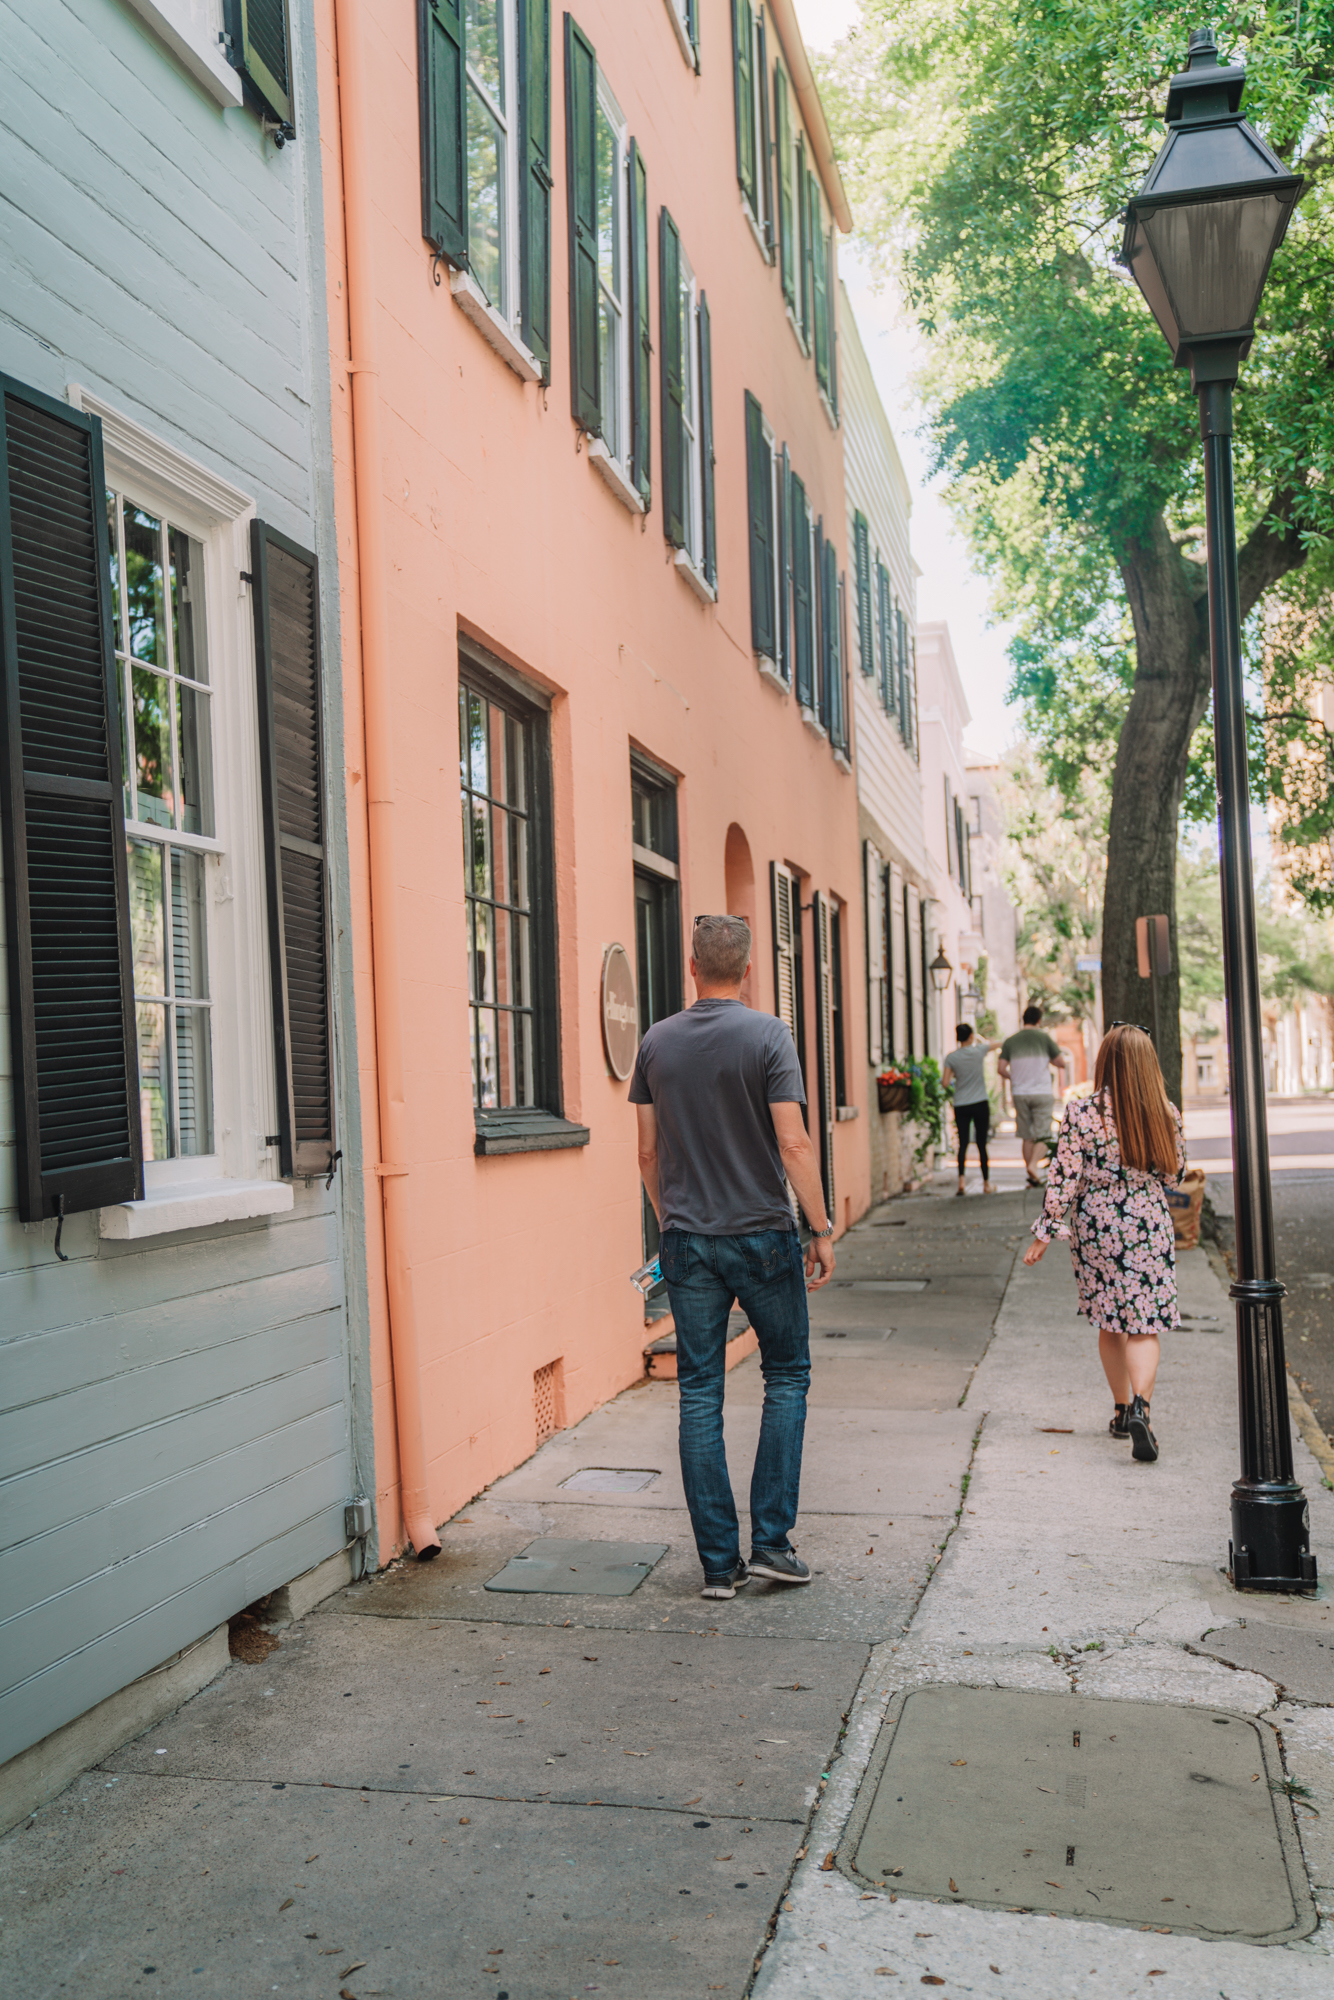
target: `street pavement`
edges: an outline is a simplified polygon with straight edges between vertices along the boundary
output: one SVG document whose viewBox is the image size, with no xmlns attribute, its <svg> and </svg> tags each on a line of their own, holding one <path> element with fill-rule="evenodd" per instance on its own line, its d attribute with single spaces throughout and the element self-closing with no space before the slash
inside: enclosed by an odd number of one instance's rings
<svg viewBox="0 0 1334 2000">
<path fill-rule="evenodd" d="M 1060 1249 L 1033 1272 L 1015 1265 L 1037 1197 L 1017 1190 L 985 1199 L 933 1192 L 884 1204 L 839 1243 L 837 1283 L 813 1298 L 813 1388 L 798 1544 L 816 1577 L 807 1590 L 752 1584 L 729 1603 L 703 1602 L 675 1458 L 676 1385 L 643 1382 L 552 1441 L 445 1525 L 435 1564 L 401 1563 L 326 1600 L 257 1665 L 241 1663 L 0 1842 L 5 1961 L 12 1990 L 37 1995 L 263 1995 L 549 2000 L 860 1994 L 932 1987 L 1028 2000 L 1086 1991 L 1257 2000 L 1334 1992 L 1325 1919 L 1334 1919 L 1334 1623 L 1325 1600 L 1235 1598 L 1223 1576 L 1235 1434 L 1233 1367 L 1225 1295 L 1203 1251 L 1182 1258 L 1183 1305 L 1196 1317 L 1169 1345 L 1154 1411 L 1163 1459 L 1143 1467 L 1106 1434 L 1107 1394 Z M 1028 1743 L 1055 1713 L 1059 1731 L 1105 1714 L 1131 1742 L 1125 1755 L 1105 1744 L 1099 1825 L 1116 1820 L 1114 1794 L 1173 1768 L 1172 1730 L 1223 1723 L 1247 1769 L 1238 1788 L 1191 1740 L 1182 1850 L 1204 1870 L 1155 1885 L 1179 1900 L 1108 1923 L 1086 1914 L 1102 1888 L 1063 1826 L 1071 1874 L 1032 1845 L 1011 1858 L 1052 1874 L 1035 1890 L 990 1880 L 995 1837 L 1027 1823 Z M 901 1876 L 866 1873 L 867 1810 L 893 1813 L 908 1716 L 927 1764 Z M 727 1442 L 742 1507 L 762 1387 L 754 1358 L 728 1376 Z M 967 1708 L 970 1688 L 1039 1707 L 994 1713 L 967 1756 L 968 1712 L 941 1752 L 917 1695 Z M 1334 1496 L 1297 1438 L 1323 1574 L 1334 1575 Z M 566 1564 L 571 1588 L 487 1590 L 497 1577 L 557 1584 L 543 1557 Z M 1167 1748 L 1146 1757 L 1132 1725 L 1147 1715 L 1168 1732 Z M 1001 1793 L 968 1790 L 990 1756 Z M 1131 1845 L 1146 1844 L 1144 1792 Z"/>
<path fill-rule="evenodd" d="M 1298 1098 L 1270 1098 L 1267 1105 L 1278 1274 L 1289 1288 L 1283 1311 L 1288 1361 L 1326 1434 L 1334 1440 L 1334 1100 L 1327 1095 Z M 1185 1120 L 1189 1157 L 1208 1172 L 1210 1197 L 1223 1223 L 1228 1247 L 1233 1209 L 1230 1118 L 1226 1101 L 1195 1100 L 1187 1103 Z"/>
</svg>

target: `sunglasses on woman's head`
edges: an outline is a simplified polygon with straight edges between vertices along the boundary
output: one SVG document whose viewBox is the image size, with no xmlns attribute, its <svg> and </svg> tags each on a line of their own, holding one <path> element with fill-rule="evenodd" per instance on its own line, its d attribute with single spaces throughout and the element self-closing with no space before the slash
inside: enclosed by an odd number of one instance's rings
<svg viewBox="0 0 1334 2000">
<path fill-rule="evenodd" d="M 1114 1020 L 1110 1025 L 1111 1029 L 1127 1027 L 1133 1027 L 1146 1034 L 1152 1039 L 1152 1030 L 1144 1024 L 1139 1024 L 1121 1020 Z"/>
</svg>

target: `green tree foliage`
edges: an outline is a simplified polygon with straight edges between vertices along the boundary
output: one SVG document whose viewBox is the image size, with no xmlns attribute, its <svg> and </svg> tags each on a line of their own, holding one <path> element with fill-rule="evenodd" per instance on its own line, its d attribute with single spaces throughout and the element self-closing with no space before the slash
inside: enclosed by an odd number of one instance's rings
<svg viewBox="0 0 1334 2000">
<path fill-rule="evenodd" d="M 1048 780 L 1031 745 L 1024 744 L 1009 754 L 998 790 L 1006 826 L 1003 878 L 1017 914 L 1016 948 L 1023 1005 L 1035 1000 L 1052 1021 L 1094 1019 L 1096 1003 L 1095 975 L 1077 970 L 1077 958 L 1099 953 L 1109 793 L 1107 779 L 1087 772 L 1080 787 L 1067 791 Z"/>
<path fill-rule="evenodd" d="M 1015 684 L 1048 774 L 1068 796 L 1115 757 L 1103 939 L 1104 987 L 1110 1009 L 1135 1018 L 1148 999 L 1134 967 L 1134 915 L 1173 910 L 1179 813 L 1213 811 L 1206 730 L 1209 684 L 1201 455 L 1195 401 L 1138 292 L 1113 265 L 1124 207 L 1163 142 L 1162 106 L 1200 12 L 1178 0 L 1032 0 L 863 0 L 863 22 L 823 66 L 822 81 L 862 239 L 927 339 L 923 389 L 938 463 L 978 559 L 996 580 L 998 608 L 1018 625 Z M 1253 650 L 1263 653 L 1268 608 L 1294 589 L 1309 608 L 1328 603 L 1334 575 L 1334 242 L 1334 0 L 1303 0 L 1299 25 L 1294 0 L 1262 0 L 1214 19 L 1222 55 L 1247 62 L 1246 113 L 1309 184 L 1271 271 L 1260 328 L 1237 395 L 1236 467 L 1242 608 Z M 1300 665 L 1282 691 L 1290 732 L 1308 741 L 1311 687 L 1327 670 L 1309 614 L 1301 625 Z M 1310 798 L 1277 793 L 1293 840 L 1328 838 L 1329 803 L 1306 771 Z M 1180 1067 L 1171 995 L 1162 1055 L 1171 1086 Z M 1315 866 L 1303 887 L 1334 904 L 1334 883 Z M 1282 732 L 1256 732 L 1256 751 L 1275 760 Z"/>
</svg>

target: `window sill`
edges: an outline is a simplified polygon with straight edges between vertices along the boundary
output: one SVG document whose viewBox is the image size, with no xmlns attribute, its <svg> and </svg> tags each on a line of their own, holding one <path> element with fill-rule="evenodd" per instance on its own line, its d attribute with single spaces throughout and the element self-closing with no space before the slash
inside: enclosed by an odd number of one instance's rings
<svg viewBox="0 0 1334 2000">
<path fill-rule="evenodd" d="M 589 1144 L 591 1134 L 588 1129 L 547 1112 L 525 1108 L 508 1111 L 476 1113 L 475 1155 L 485 1156 L 578 1148 Z"/>
<path fill-rule="evenodd" d="M 740 197 L 742 210 L 757 246 L 766 264 L 773 265 L 773 250 L 766 240 L 764 231 L 743 192 Z"/>
<path fill-rule="evenodd" d="M 680 17 L 674 0 L 664 0 L 682 57 L 693 72 L 699 70 L 696 52 L 691 43 L 687 30 Z"/>
<path fill-rule="evenodd" d="M 809 345 L 791 305 L 785 301 L 786 316 L 803 357 L 809 359 L 810 352 Z"/>
<path fill-rule="evenodd" d="M 837 1107 L 836 1114 L 836 1122 L 848 1122 L 858 1119 L 860 1112 L 860 1107 L 856 1105 L 846 1105 Z"/>
<path fill-rule="evenodd" d="M 288 1212 L 294 1207 L 294 1193 L 290 1183 L 266 1180 L 209 1180 L 193 1182 L 183 1181 L 148 1193 L 147 1199 L 104 1206 L 99 1212 L 99 1235 L 112 1240 L 135 1240 L 225 1222 Z"/>
<path fill-rule="evenodd" d="M 839 417 L 823 387 L 818 387 L 819 399 L 825 415 L 832 430 L 837 431 L 839 427 Z"/>
<path fill-rule="evenodd" d="M 209 39 L 199 19 L 200 10 L 189 0 L 129 0 L 130 6 L 154 31 L 207 93 L 225 109 L 242 106 L 243 94 L 240 75 L 227 61 L 219 41 Z"/>
<path fill-rule="evenodd" d="M 836 748 L 834 752 L 834 761 L 837 767 L 846 775 L 853 776 L 853 767 L 847 754 L 844 750 Z"/>
<path fill-rule="evenodd" d="M 710 584 L 687 550 L 677 549 L 674 560 L 676 568 L 698 597 L 706 604 L 717 604 L 717 587 Z"/>
<path fill-rule="evenodd" d="M 759 676 L 786 697 L 790 694 L 790 686 L 775 663 L 765 655 L 756 655 Z"/>
<path fill-rule="evenodd" d="M 450 289 L 452 297 L 503 361 L 525 382 L 540 382 L 542 378 L 541 366 L 510 326 L 490 304 L 469 272 L 455 268 L 450 271 Z"/>
<path fill-rule="evenodd" d="M 604 440 L 594 437 L 587 446 L 587 457 L 614 495 L 629 512 L 642 516 L 646 511 L 645 502 L 618 462 L 612 456 Z"/>
<path fill-rule="evenodd" d="M 822 741 L 827 740 L 827 731 L 818 718 L 814 710 L 803 705 L 799 712 L 804 726 L 818 739 Z"/>
</svg>

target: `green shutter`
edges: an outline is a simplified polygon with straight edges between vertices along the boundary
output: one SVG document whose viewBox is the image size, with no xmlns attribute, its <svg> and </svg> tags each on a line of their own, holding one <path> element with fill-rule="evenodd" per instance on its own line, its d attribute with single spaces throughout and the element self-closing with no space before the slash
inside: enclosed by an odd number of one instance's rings
<svg viewBox="0 0 1334 2000">
<path fill-rule="evenodd" d="M 854 556 L 857 596 L 858 633 L 860 670 L 865 677 L 873 676 L 875 669 L 875 657 L 871 581 L 871 564 L 868 523 L 865 516 L 859 511 L 854 515 Z"/>
<path fill-rule="evenodd" d="M 465 28 L 461 0 L 418 0 L 418 43 L 422 232 L 439 256 L 466 268 L 468 260 L 467 184 L 465 167 L 466 123 Z"/>
<path fill-rule="evenodd" d="M 632 457 L 632 479 L 647 508 L 651 491 L 651 337 L 649 283 L 649 233 L 645 166 L 636 142 L 631 139 L 629 153 L 630 377 Z"/>
<path fill-rule="evenodd" d="M 660 259 L 660 339 L 663 513 L 665 538 L 678 549 L 685 545 L 685 478 L 684 363 L 680 290 L 680 236 L 667 208 L 660 210 L 659 233 Z"/>
<path fill-rule="evenodd" d="M 814 707 L 814 649 L 810 519 L 805 487 L 795 474 L 790 477 L 790 528 L 792 547 L 793 641 L 795 686 L 798 703 L 805 709 Z"/>
<path fill-rule="evenodd" d="M 832 618 L 828 586 L 828 545 L 824 539 L 823 519 L 821 515 L 816 523 L 814 537 L 814 580 L 818 603 L 818 679 L 816 711 L 822 725 L 828 732 L 830 720 L 830 650 Z"/>
<path fill-rule="evenodd" d="M 778 545 L 778 667 L 783 680 L 790 685 L 792 673 L 792 630 L 791 597 L 792 575 L 790 513 L 791 464 L 788 447 L 785 442 L 782 448 L 777 523 Z"/>
<path fill-rule="evenodd" d="M 826 262 L 829 394 L 830 403 L 837 418 L 838 412 L 838 311 L 836 237 L 835 225 L 831 222 L 826 241 Z"/>
<path fill-rule="evenodd" d="M 700 293 L 698 310 L 699 340 L 699 438 L 701 459 L 702 513 L 702 555 L 705 580 L 716 588 L 715 458 L 711 376 L 711 324 L 706 294 Z"/>
<path fill-rule="evenodd" d="M 757 655 L 776 660 L 776 631 L 774 593 L 774 528 L 772 504 L 772 453 L 764 434 L 763 415 L 759 401 L 747 390 L 745 402 L 752 648 Z"/>
<path fill-rule="evenodd" d="M 284 129 L 283 137 L 294 137 L 294 113 L 290 38 L 286 0 L 226 0 L 225 26 L 228 37 L 227 52 L 229 61 L 243 74 L 261 104 Z"/>
<path fill-rule="evenodd" d="M 759 130 L 757 134 L 756 203 L 761 206 L 765 242 L 772 258 L 775 242 L 766 26 L 762 8 L 756 20 L 755 58 L 757 71 L 757 92 L 759 107 Z"/>
<path fill-rule="evenodd" d="M 100 422 L 0 375 L 0 802 L 11 1029 L 16 1195 L 19 1219 L 26 1223 L 144 1197 L 142 1151 L 121 762 L 121 715 L 112 626 L 111 572 Z"/>
<path fill-rule="evenodd" d="M 753 212 L 757 207 L 757 173 L 753 62 L 753 14 L 750 0 L 732 0 L 736 158 L 737 177 L 743 193 Z"/>
<path fill-rule="evenodd" d="M 687 0 L 686 16 L 688 37 L 694 56 L 695 70 L 699 71 L 698 0 Z"/>
<path fill-rule="evenodd" d="M 570 263 L 571 402 L 575 422 L 592 435 L 601 435 L 599 303 L 596 200 L 596 56 L 592 45 L 568 12 L 565 16 L 566 125 Z"/>
<path fill-rule="evenodd" d="M 803 338 L 809 353 L 812 339 L 812 311 L 813 283 L 809 188 L 811 180 L 805 166 L 804 134 L 798 136 L 796 164 L 796 191 L 799 223 L 800 301 L 799 320 Z"/>
<path fill-rule="evenodd" d="M 787 80 L 781 65 L 776 64 L 774 71 L 774 118 L 777 159 L 777 187 L 778 243 L 781 283 L 784 299 L 795 314 L 797 307 L 797 269 L 793 183 L 793 157 Z"/>
<path fill-rule="evenodd" d="M 810 246 L 812 275 L 812 316 L 815 369 L 818 383 L 828 396 L 830 386 L 829 365 L 829 302 L 821 199 L 817 178 L 813 172 L 806 177 L 809 209 L 808 238 Z"/>
<path fill-rule="evenodd" d="M 521 335 L 528 349 L 542 365 L 544 381 L 550 379 L 551 331 L 551 227 L 550 0 L 518 0 L 518 66 L 520 82 L 520 155 L 522 166 L 520 193 L 520 291 Z"/>
<path fill-rule="evenodd" d="M 827 544 L 827 561 L 829 565 L 832 620 L 830 655 L 829 728 L 831 745 L 837 750 L 846 751 L 848 746 L 846 665 L 844 635 L 846 576 L 840 576 L 836 549 L 833 544 Z"/>
<path fill-rule="evenodd" d="M 895 707 L 893 665 L 892 614 L 889 574 L 883 564 L 877 562 L 877 577 L 879 642 L 879 689 L 881 701 L 887 712 L 893 714 Z"/>
</svg>

